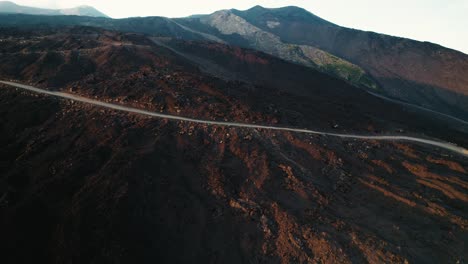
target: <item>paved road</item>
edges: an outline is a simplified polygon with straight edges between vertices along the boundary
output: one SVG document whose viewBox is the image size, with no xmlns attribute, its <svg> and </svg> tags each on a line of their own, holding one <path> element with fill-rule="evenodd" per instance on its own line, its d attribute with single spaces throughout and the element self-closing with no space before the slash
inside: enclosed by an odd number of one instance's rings
<svg viewBox="0 0 468 264">
<path fill-rule="evenodd" d="M 387 135 L 387 136 L 360 135 L 323 132 L 305 129 L 300 129 L 284 127 L 261 125 L 233 122 L 229 122 L 205 120 L 179 116 L 164 114 L 138 109 L 115 104 L 107 103 L 79 96 L 61 92 L 50 91 L 22 84 L 5 81 L 0 81 L 0 83 L 22 89 L 34 92 L 53 96 L 77 101 L 94 105 L 111 109 L 161 118 L 165 119 L 183 121 L 202 124 L 235 127 L 259 129 L 263 129 L 283 131 L 302 133 L 320 135 L 350 139 L 376 140 L 387 141 L 404 141 L 418 143 L 440 148 L 463 155 L 463 156 L 468 157 L 468 150 L 449 143 L 414 137 L 396 135 L 396 136 Z"/>
</svg>

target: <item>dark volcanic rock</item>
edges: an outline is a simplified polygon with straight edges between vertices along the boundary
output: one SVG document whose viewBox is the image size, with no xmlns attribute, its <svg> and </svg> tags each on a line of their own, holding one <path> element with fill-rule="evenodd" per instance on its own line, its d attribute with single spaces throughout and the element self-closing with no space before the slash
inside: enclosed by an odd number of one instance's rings
<svg viewBox="0 0 468 264">
<path fill-rule="evenodd" d="M 454 116 L 466 120 L 468 115 L 468 55 L 427 42 L 422 42 L 375 33 L 341 27 L 318 17 L 303 9 L 296 7 L 289 7 L 273 9 L 257 6 L 246 11 L 232 10 L 222 10 L 209 15 L 175 19 L 156 17 L 118 19 L 69 16 L 38 16 L 9 14 L 0 16 L 0 25 L 33 28 L 84 25 L 128 32 L 135 32 L 187 40 L 206 40 L 256 49 L 295 63 L 301 64 L 321 71 L 344 80 L 355 86 L 361 87 L 394 98 Z"/>
<path fill-rule="evenodd" d="M 350 140 L 265 130 L 232 128 L 170 121 L 129 114 L 21 91 L 10 87 L 0 86 L 0 252 L 4 263 L 155 263 L 318 263 L 380 263 L 384 262 L 451 263 L 466 260 L 468 164 L 466 158 L 425 146 L 401 143 Z M 399 129 L 421 136 L 427 134 L 466 145 L 466 133 L 454 126 L 380 100 L 344 82 L 308 68 L 286 62 L 262 53 L 214 43 L 159 39 L 160 46 L 144 35 L 119 33 L 91 28 L 70 28 L 30 32 L 10 29 L 0 31 L 3 51 L 0 55 L 0 79 L 14 79 L 39 86 L 154 111 L 200 118 L 314 128 L 322 130 L 355 131 L 362 133 L 390 132 Z M 228 76 L 218 76 L 201 62 L 223 67 Z"/>
</svg>

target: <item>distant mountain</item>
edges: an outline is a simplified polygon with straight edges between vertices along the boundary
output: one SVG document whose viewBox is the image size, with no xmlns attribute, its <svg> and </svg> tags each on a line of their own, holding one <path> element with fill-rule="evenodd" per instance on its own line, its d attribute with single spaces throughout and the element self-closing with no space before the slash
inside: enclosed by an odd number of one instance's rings
<svg viewBox="0 0 468 264">
<path fill-rule="evenodd" d="M 350 82 L 388 96 L 463 118 L 468 120 L 468 55 L 429 42 L 422 42 L 370 32 L 345 28 L 322 19 L 299 7 L 288 7 L 271 9 L 257 6 L 245 11 L 233 10 L 223 10 L 202 17 L 181 19 L 178 22 L 202 32 L 207 32 L 232 44 L 244 43 L 245 46 L 263 51 L 287 60 L 310 66 L 314 64 L 320 69 Z"/>
<path fill-rule="evenodd" d="M 8 1 L 0 1 L 0 13 L 22 14 L 43 15 L 75 15 L 79 16 L 102 17 L 109 17 L 94 8 L 90 6 L 79 6 L 74 8 L 64 9 L 47 9 L 31 7 L 18 5 L 12 2 Z"/>
<path fill-rule="evenodd" d="M 215 29 L 215 31 L 209 30 L 210 33 L 226 41 L 231 44 L 256 49 L 296 63 L 315 68 L 345 80 L 355 85 L 369 88 L 374 90 L 378 88 L 377 83 L 360 67 L 348 61 L 333 55 L 321 49 L 310 46 L 284 42 L 280 37 L 272 33 L 266 31 L 254 25 L 243 18 L 237 15 L 231 10 L 223 10 L 207 16 L 195 18 L 186 18 L 177 21 L 188 27 L 199 27 L 200 32 L 204 30 L 203 27 L 207 25 Z M 302 15 L 303 19 L 308 19 L 312 22 L 322 24 L 332 24 L 309 13 L 309 15 Z M 267 21 L 267 27 L 274 28 L 279 25 L 277 21 Z M 258 6 L 251 9 L 253 11 L 262 9 Z"/>
</svg>

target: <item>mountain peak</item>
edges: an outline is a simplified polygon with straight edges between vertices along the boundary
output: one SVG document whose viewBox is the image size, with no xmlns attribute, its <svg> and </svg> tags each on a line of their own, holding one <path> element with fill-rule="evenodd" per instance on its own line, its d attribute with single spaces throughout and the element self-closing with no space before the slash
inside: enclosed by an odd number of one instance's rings
<svg viewBox="0 0 468 264">
<path fill-rule="evenodd" d="M 61 14 L 66 15 L 75 15 L 82 16 L 101 17 L 109 17 L 91 6 L 86 5 L 82 5 L 74 8 L 64 9 L 63 9 L 59 11 Z"/>
<path fill-rule="evenodd" d="M 287 6 L 274 8 L 270 8 L 264 7 L 260 5 L 257 5 L 252 7 L 251 8 L 246 10 L 246 12 L 249 11 L 287 11 L 291 12 L 292 11 L 300 12 L 304 12 L 311 13 L 303 8 L 295 6 Z"/>
<path fill-rule="evenodd" d="M 257 5 L 253 7 L 248 10 L 253 10 L 258 9 L 259 10 L 263 10 L 268 9 L 264 7 L 259 5 Z"/>
<path fill-rule="evenodd" d="M 15 2 L 7 1 L 0 1 L 0 7 L 7 6 L 17 6 L 17 4 L 13 3 Z"/>
<path fill-rule="evenodd" d="M 109 17 L 93 7 L 86 5 L 82 5 L 77 7 L 65 9 L 51 9 L 32 7 L 19 5 L 13 2 L 9 1 L 0 1 L 0 13 L 22 14 L 41 15 L 75 15 L 80 16 L 103 17 Z"/>
</svg>

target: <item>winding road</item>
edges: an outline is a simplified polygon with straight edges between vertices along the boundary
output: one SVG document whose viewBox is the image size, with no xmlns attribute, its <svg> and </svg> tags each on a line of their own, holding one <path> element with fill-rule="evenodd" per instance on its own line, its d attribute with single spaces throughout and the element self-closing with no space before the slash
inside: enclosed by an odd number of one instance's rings
<svg viewBox="0 0 468 264">
<path fill-rule="evenodd" d="M 417 143 L 440 148 L 468 157 L 468 150 L 464 148 L 448 143 L 415 137 L 397 135 L 393 136 L 389 135 L 385 136 L 348 134 L 333 133 L 302 129 L 252 124 L 243 123 L 205 120 L 159 113 L 120 105 L 102 102 L 84 97 L 67 93 L 50 91 L 22 84 L 6 81 L 0 81 L 0 83 L 10 86 L 42 94 L 68 99 L 111 109 L 132 113 L 172 120 L 183 121 L 201 124 L 234 127 L 260 129 L 275 130 L 310 134 L 328 136 L 349 139 L 375 140 L 386 141 L 404 141 Z"/>
</svg>

